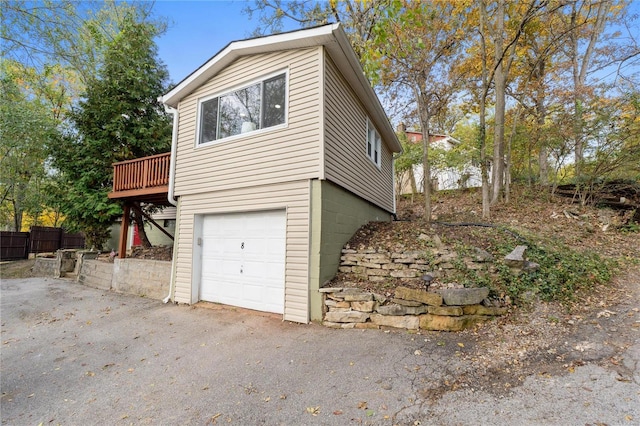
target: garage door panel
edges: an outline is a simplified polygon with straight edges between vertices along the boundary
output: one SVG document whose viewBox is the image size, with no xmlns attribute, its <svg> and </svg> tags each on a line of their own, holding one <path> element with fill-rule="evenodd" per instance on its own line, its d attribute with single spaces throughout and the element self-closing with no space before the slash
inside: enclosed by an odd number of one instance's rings
<svg viewBox="0 0 640 426">
<path fill-rule="evenodd" d="M 199 299 L 271 312 L 284 313 L 284 284 L 286 241 L 286 218 L 285 211 L 271 211 L 221 215 L 213 215 L 205 217 L 203 223 L 202 277 Z"/>
</svg>

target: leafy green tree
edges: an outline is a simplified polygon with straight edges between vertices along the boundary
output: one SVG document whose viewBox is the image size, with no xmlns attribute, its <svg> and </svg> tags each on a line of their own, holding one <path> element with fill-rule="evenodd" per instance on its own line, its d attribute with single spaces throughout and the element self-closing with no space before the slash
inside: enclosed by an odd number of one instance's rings
<svg viewBox="0 0 640 426">
<path fill-rule="evenodd" d="M 52 147 L 51 152 L 55 167 L 62 173 L 68 188 L 63 210 L 68 219 L 85 233 L 90 245 L 101 247 L 108 235 L 108 228 L 122 212 L 119 204 L 108 199 L 107 195 L 112 186 L 112 163 L 168 151 L 170 147 L 171 127 L 170 120 L 157 99 L 166 89 L 168 76 L 167 70 L 157 57 L 157 48 L 153 40 L 159 30 L 153 25 L 139 21 L 134 14 L 129 14 L 123 22 L 121 31 L 109 44 L 105 54 L 104 63 L 97 77 L 89 80 L 84 98 L 69 116 L 75 132 L 69 133 L 59 145 Z"/>
<path fill-rule="evenodd" d="M 26 0 L 13 0 L 0 3 L 2 22 L 0 33 L 2 55 L 30 68 L 40 71 L 48 67 L 60 66 L 73 74 L 71 81 L 63 81 L 81 87 L 94 77 L 103 63 L 105 51 L 118 35 L 127 16 L 135 14 L 140 21 L 154 25 L 160 33 L 166 29 L 166 24 L 162 21 L 154 20 L 151 14 L 153 3 L 136 1 L 128 2 L 118 2 L 114 0 L 108 0 L 101 2 L 80 2 L 73 0 L 42 0 L 37 2 Z"/>
<path fill-rule="evenodd" d="M 46 170 L 45 163 L 47 156 L 45 147 L 60 136 L 55 122 L 46 107 L 36 98 L 29 98 L 19 86 L 14 64 L 10 61 L 4 61 L 0 67 L 0 204 L 6 205 L 3 212 L 11 212 L 4 218 L 11 221 L 10 227 L 16 231 L 21 231 L 24 212 L 34 213 L 42 210 L 43 183 L 50 178 Z"/>
<path fill-rule="evenodd" d="M 398 198 L 400 197 L 401 191 L 408 181 L 412 192 L 412 201 L 417 191 L 417 184 L 413 170 L 414 166 L 421 164 L 422 158 L 422 148 L 421 144 L 410 141 L 404 131 L 399 131 L 397 135 L 403 150 L 401 154 L 397 155 L 394 159 L 394 168 L 396 176 L 396 181 L 397 189 L 396 193 Z"/>
<path fill-rule="evenodd" d="M 460 52 L 462 21 L 461 8 L 465 5 L 444 1 L 418 2 L 405 2 L 399 0 L 391 2 L 372 29 L 372 35 L 363 59 L 366 64 L 370 79 L 381 84 L 388 95 L 395 99 L 409 101 L 415 110 L 422 135 L 422 160 L 424 175 L 425 221 L 431 221 L 431 177 L 429 153 L 429 144 L 431 129 L 431 119 L 447 109 L 454 94 L 458 78 L 451 74 L 452 66 Z"/>
</svg>

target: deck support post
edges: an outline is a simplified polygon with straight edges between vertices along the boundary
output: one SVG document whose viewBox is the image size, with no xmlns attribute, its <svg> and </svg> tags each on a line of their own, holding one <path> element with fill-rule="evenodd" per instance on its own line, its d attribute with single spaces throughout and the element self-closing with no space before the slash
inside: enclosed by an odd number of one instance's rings
<svg viewBox="0 0 640 426">
<path fill-rule="evenodd" d="M 126 251 L 128 232 L 129 224 L 130 208 L 129 204 L 125 203 L 123 207 L 123 213 L 121 226 L 120 231 L 118 251 L 118 258 L 122 259 L 126 257 Z"/>
</svg>

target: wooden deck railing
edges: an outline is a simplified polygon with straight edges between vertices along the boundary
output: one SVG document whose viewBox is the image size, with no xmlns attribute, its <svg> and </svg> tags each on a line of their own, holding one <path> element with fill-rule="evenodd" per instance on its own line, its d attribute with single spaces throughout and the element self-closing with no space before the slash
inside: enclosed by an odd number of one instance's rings
<svg viewBox="0 0 640 426">
<path fill-rule="evenodd" d="M 170 152 L 116 163 L 113 164 L 114 169 L 113 192 L 143 189 L 152 187 L 168 185 L 169 178 L 170 158 Z"/>
</svg>

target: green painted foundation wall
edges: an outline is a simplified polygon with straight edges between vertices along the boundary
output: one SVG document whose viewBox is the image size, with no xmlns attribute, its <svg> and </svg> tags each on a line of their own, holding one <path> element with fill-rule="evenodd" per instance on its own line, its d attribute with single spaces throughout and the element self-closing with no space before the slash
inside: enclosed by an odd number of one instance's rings
<svg viewBox="0 0 640 426">
<path fill-rule="evenodd" d="M 391 221 L 391 213 L 384 210 L 326 180 L 311 180 L 311 239 L 310 248 L 311 252 L 310 261 L 310 316 L 312 321 L 322 321 L 322 299 L 318 290 L 327 281 L 332 279 L 338 271 L 342 248 L 362 225 L 372 221 Z"/>
</svg>

